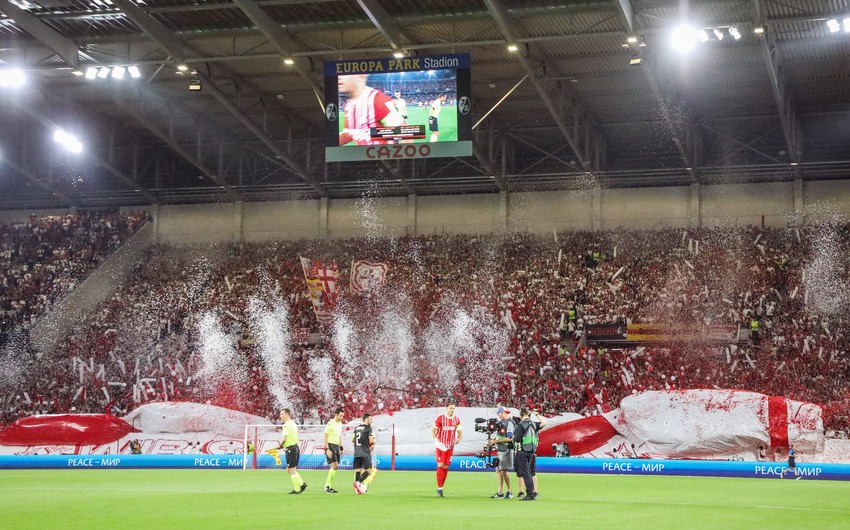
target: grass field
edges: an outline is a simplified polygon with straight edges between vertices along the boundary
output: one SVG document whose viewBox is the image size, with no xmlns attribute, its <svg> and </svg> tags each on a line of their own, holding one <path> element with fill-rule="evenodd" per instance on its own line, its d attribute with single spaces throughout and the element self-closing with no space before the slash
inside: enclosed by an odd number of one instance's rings
<svg viewBox="0 0 850 530">
<path fill-rule="evenodd" d="M 0 472 L 0 528 L 305 528 L 487 528 L 527 525 L 534 529 L 551 528 L 590 529 L 681 528 L 850 528 L 850 484 L 830 481 L 725 479 L 721 478 L 540 474 L 541 499 L 534 502 L 489 499 L 495 488 L 494 473 L 451 473 L 445 486 L 446 498 L 436 498 L 433 472 L 381 472 L 366 495 L 356 496 L 351 486 L 353 472 L 339 472 L 334 485 L 341 493 L 332 496 L 323 492 L 325 471 L 305 471 L 301 473 L 310 486 L 303 495 L 288 495 L 292 485 L 284 471 L 198 470 L 32 470 Z"/>
</svg>

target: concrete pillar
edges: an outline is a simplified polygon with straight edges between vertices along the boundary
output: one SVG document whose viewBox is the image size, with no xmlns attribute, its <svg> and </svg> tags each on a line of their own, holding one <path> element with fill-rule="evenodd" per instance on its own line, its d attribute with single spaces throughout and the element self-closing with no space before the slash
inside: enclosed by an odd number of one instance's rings
<svg viewBox="0 0 850 530">
<path fill-rule="evenodd" d="M 591 203 L 592 213 L 592 230 L 597 231 L 602 229 L 602 212 L 601 214 L 602 189 L 596 186 L 592 191 Z"/>
<path fill-rule="evenodd" d="M 409 236 L 415 236 L 417 232 L 417 198 L 415 194 L 409 194 L 407 198 L 407 221 L 406 234 Z"/>
<path fill-rule="evenodd" d="M 243 201 L 236 201 L 233 203 L 232 224 L 232 235 L 231 239 L 234 241 L 239 242 L 243 241 L 243 208 L 244 204 Z"/>
<path fill-rule="evenodd" d="M 153 220 L 153 242 L 156 244 L 160 243 L 160 229 L 159 224 L 161 207 L 159 203 L 155 203 L 150 206 L 150 214 Z"/>
<path fill-rule="evenodd" d="M 689 228 L 698 228 L 702 226 L 701 213 L 701 185 L 698 183 L 690 183 L 689 206 Z"/>
<path fill-rule="evenodd" d="M 801 226 L 805 224 L 804 207 L 804 202 L 803 181 L 799 178 L 794 179 L 794 222 L 795 226 Z"/>
<path fill-rule="evenodd" d="M 501 229 L 506 229 L 508 226 L 508 193 L 503 190 L 499 192 L 498 215 L 496 222 L 497 226 Z"/>
<path fill-rule="evenodd" d="M 329 199 L 326 197 L 321 197 L 319 203 L 319 239 L 325 239 L 329 237 L 328 221 L 328 217 Z"/>
</svg>

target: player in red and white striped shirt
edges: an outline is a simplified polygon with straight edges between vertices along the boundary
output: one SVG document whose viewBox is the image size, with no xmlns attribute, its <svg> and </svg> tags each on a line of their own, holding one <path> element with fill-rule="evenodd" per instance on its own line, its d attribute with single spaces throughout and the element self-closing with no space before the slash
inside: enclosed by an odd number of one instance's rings
<svg viewBox="0 0 850 530">
<path fill-rule="evenodd" d="M 454 446 L 462 440 L 462 430 L 459 417 L 455 416 L 455 403 L 449 403 L 446 408 L 446 413 L 437 417 L 432 428 L 432 436 L 435 440 L 436 450 L 437 469 L 436 473 L 438 489 L 437 493 L 439 497 L 443 497 L 443 486 L 445 482 L 453 453 Z"/>
<path fill-rule="evenodd" d="M 373 140 L 371 134 L 371 128 L 384 126 L 393 127 L 401 125 L 404 120 L 390 97 L 382 91 L 366 85 L 368 75 L 362 74 L 346 75 L 338 77 L 338 92 L 347 94 L 349 98 L 343 110 L 344 116 L 344 127 L 339 136 L 339 145 L 344 145 L 353 141 L 358 145 L 387 144 L 393 140 Z"/>
</svg>

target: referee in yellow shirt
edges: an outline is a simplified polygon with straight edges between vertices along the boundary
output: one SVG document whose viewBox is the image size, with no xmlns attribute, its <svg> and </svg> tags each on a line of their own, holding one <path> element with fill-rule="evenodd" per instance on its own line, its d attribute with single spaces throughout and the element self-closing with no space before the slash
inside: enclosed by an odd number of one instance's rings
<svg viewBox="0 0 850 530">
<path fill-rule="evenodd" d="M 307 487 L 307 485 L 298 473 L 297 468 L 300 456 L 298 427 L 292 418 L 290 409 L 284 407 L 280 414 L 280 418 L 283 422 L 283 438 L 281 442 L 281 446 L 284 450 L 287 470 L 290 475 L 294 489 L 289 494 L 301 494 Z"/>
<path fill-rule="evenodd" d="M 324 449 L 327 462 L 330 466 L 324 489 L 325 493 L 337 493 L 339 492 L 331 487 L 336 474 L 340 462 L 342 450 L 341 441 L 341 432 L 342 434 L 344 412 L 343 408 L 337 408 L 334 412 L 334 416 L 327 422 L 324 434 Z"/>
</svg>

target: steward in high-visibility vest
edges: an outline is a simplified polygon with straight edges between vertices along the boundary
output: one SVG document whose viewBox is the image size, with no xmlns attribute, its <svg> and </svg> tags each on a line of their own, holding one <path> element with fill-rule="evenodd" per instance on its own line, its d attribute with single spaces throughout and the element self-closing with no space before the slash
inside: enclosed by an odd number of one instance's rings
<svg viewBox="0 0 850 530">
<path fill-rule="evenodd" d="M 752 319 L 750 323 L 751 339 L 752 341 L 757 342 L 760 337 L 759 330 L 760 324 L 757 319 Z"/>
<path fill-rule="evenodd" d="M 526 495 L 520 500 L 536 500 L 537 494 L 534 483 L 534 478 L 536 474 L 535 455 L 539 440 L 537 432 L 546 425 L 546 418 L 538 414 L 539 422 L 533 422 L 530 417 L 530 410 L 524 406 L 520 411 L 521 421 L 516 425 L 513 438 L 515 445 L 515 468 L 518 477 L 524 481 L 526 488 Z"/>
</svg>

